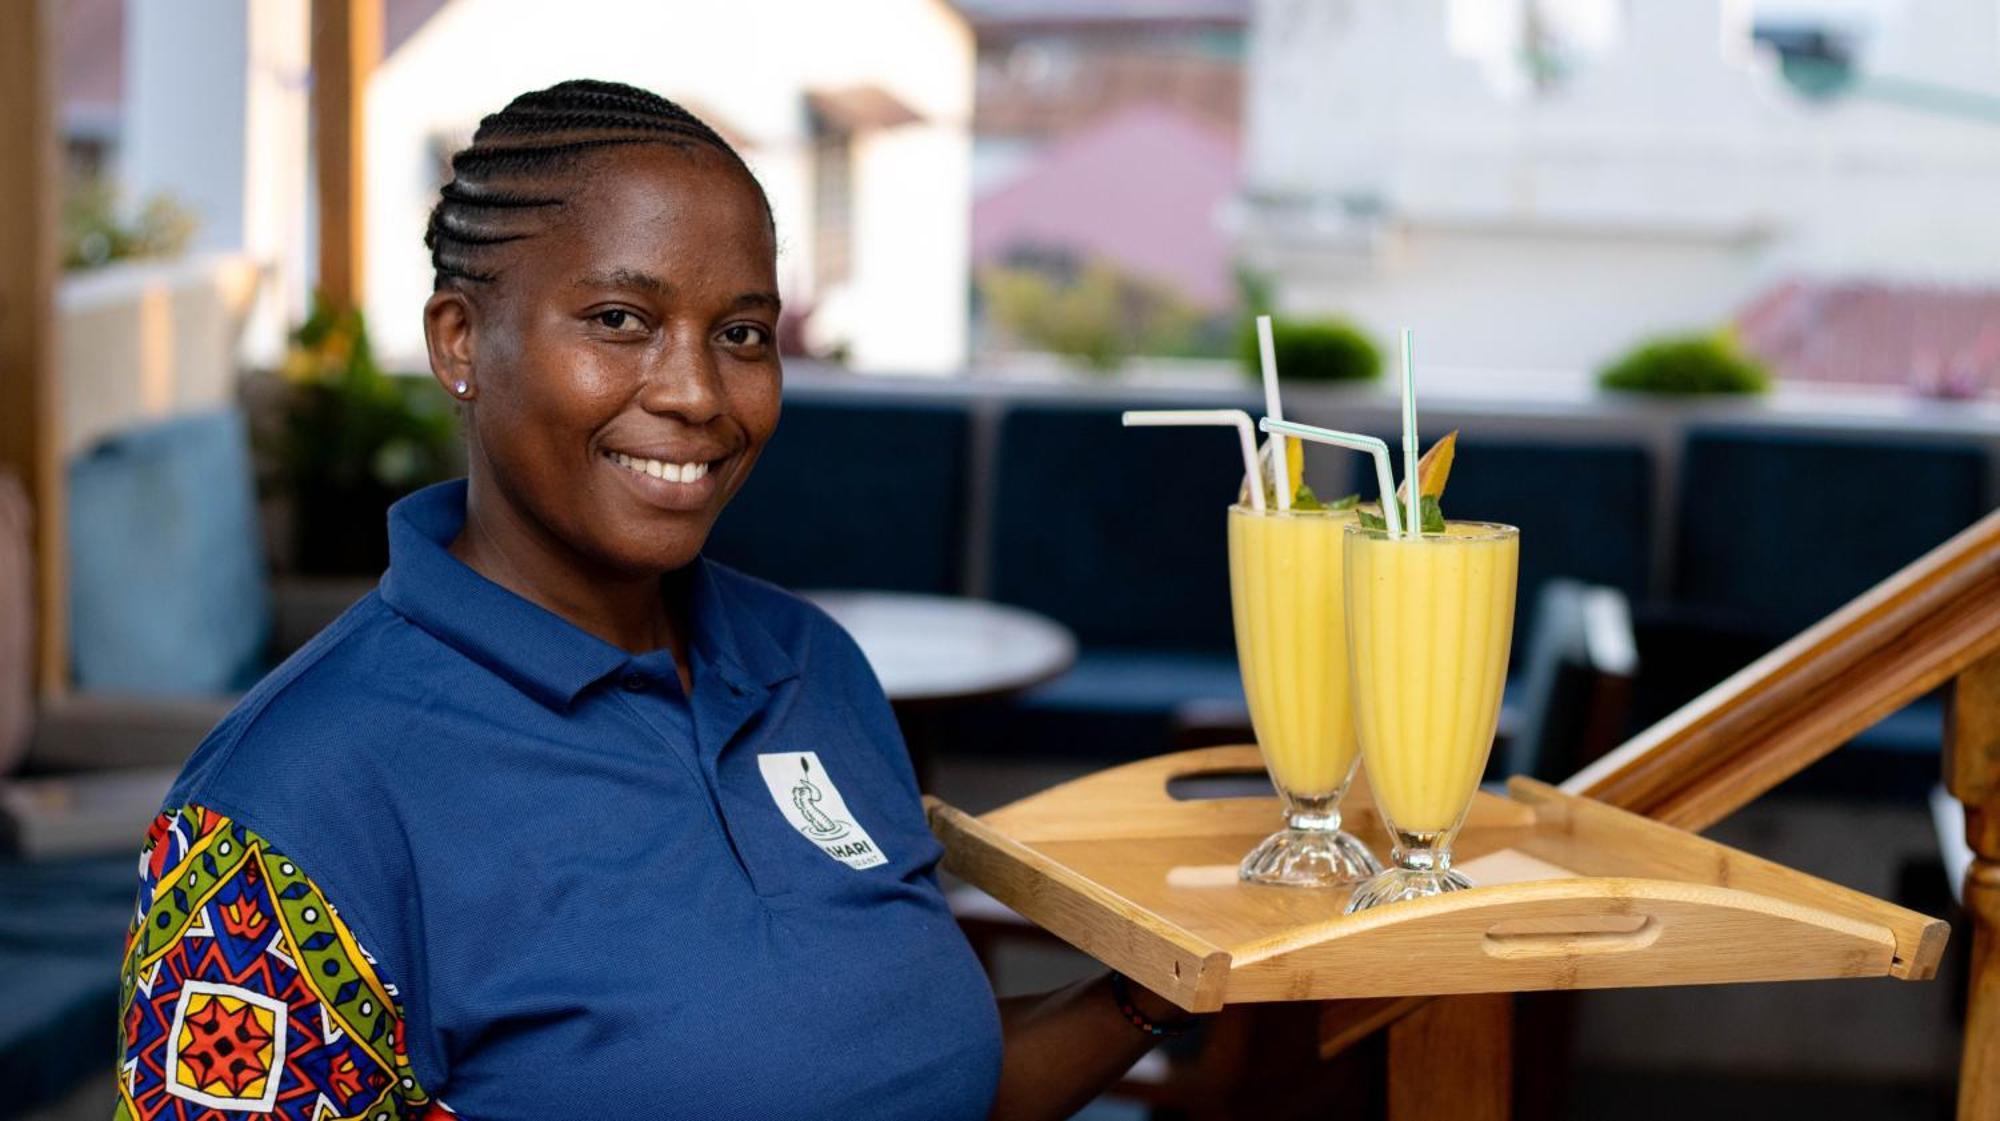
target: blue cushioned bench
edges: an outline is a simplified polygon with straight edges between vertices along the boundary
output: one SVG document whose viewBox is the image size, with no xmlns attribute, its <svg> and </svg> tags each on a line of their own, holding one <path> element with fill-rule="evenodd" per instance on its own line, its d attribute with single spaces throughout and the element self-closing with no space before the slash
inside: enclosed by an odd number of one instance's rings
<svg viewBox="0 0 2000 1121">
<path fill-rule="evenodd" d="M 114 1066 L 120 955 L 138 884 L 133 853 L 91 859 L 19 861 L 0 858 L 0 994 L 0 1101 L 0 1119 L 17 1116 L 63 1097 L 85 1078 L 110 1076 Z"/>
<path fill-rule="evenodd" d="M 815 399 L 787 398 L 778 429 L 743 488 L 721 515 L 703 553 L 707 556 L 790 588 L 862 588 L 945 594 L 960 592 L 966 515 L 967 461 L 970 426 L 967 410 L 959 405 Z"/>
<path fill-rule="evenodd" d="M 989 553 L 992 598 L 1043 613 L 1071 627 L 1079 639 L 1079 660 L 1070 674 L 1026 695 L 1017 706 L 966 731 L 969 738 L 990 738 L 997 749 L 1113 759 L 1149 755 L 1167 749 L 1176 711 L 1189 701 L 1242 701 L 1230 619 L 1225 517 L 1241 483 L 1241 466 L 1230 435 L 1217 429 L 1124 429 L 1119 418 L 1124 408 L 1166 406 L 1095 402 L 1087 404 L 1029 404 L 1010 408 L 1000 421 Z M 1260 412 L 1256 399 L 1233 403 Z"/>
<path fill-rule="evenodd" d="M 1977 445 L 1904 439 L 1859 439 L 1710 427 L 1689 431 L 1682 467 L 1674 609 L 1700 637 L 1688 644 L 1692 657 L 1703 649 L 1735 651 L 1725 660 L 1736 663 L 1804 629 L 1984 515 L 1989 510 L 1987 453 Z M 1794 782 L 1796 789 L 1920 798 L 1937 780 L 1943 721 L 1940 699 L 1931 696 L 1886 719 Z"/>
</svg>

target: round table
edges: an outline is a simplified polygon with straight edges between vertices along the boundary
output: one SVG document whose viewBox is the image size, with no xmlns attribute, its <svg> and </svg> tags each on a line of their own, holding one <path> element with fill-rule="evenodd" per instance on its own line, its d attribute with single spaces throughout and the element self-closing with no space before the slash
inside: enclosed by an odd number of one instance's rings
<svg viewBox="0 0 2000 1121">
<path fill-rule="evenodd" d="M 897 592 L 827 590 L 802 593 L 827 612 L 855 638 L 895 708 L 921 789 L 929 790 L 931 763 L 939 737 L 936 715 L 951 707 L 1010 696 L 1059 676 L 1075 662 L 1077 647 L 1074 635 L 1060 623 L 1024 609 L 976 599 Z"/>
<path fill-rule="evenodd" d="M 1077 642 L 1069 630 L 1055 621 L 1025 609 L 969 598 L 877 591 L 809 591 L 803 595 L 829 613 L 857 642 L 895 705 L 958 703 L 1008 696 L 1061 675 L 1075 662 Z"/>
</svg>

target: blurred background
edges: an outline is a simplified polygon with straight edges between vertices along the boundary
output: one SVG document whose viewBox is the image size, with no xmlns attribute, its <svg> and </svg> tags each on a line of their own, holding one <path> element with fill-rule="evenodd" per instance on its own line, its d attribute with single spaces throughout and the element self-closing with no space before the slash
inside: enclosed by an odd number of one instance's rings
<svg viewBox="0 0 2000 1121">
<path fill-rule="evenodd" d="M 1232 647 L 1221 514 L 1241 473 L 1219 433 L 1118 428 L 1125 407 L 1262 408 L 1248 318 L 1273 314 L 1288 416 L 1394 438 L 1394 334 L 1414 328 L 1427 437 L 1462 431 L 1446 511 L 1524 528 L 1515 668 L 1491 773 L 1564 778 L 1989 512 L 2000 468 L 2000 0 L 288 0 L 20 0 L 0 16 L 0 191 L 0 721 L 0 1118 L 107 1115 L 117 943 L 130 908 L 132 852 L 172 772 L 236 695 L 372 586 L 387 558 L 381 512 L 399 495 L 462 470 L 456 417 L 424 367 L 420 312 L 432 278 L 421 234 L 454 150 L 513 95 L 575 76 L 627 81 L 684 103 L 737 146 L 769 192 L 780 235 L 788 403 L 778 437 L 711 540 L 710 555 L 819 598 L 861 639 L 898 708 L 928 788 L 980 811 L 1073 776 L 1172 748 L 1250 741 Z M 1965 980 L 1960 936 L 1940 980 L 1649 990 L 1519 1002 L 1519 1117 L 1950 1117 Z M 1958 923 L 1961 821 L 1939 784 L 1944 705 L 1934 696 L 1892 715 L 1714 831 L 1724 841 Z M 1339 1104 L 1368 1091 L 1359 1064 L 1285 1058 L 1303 1027 L 1269 1021 L 1247 1051 L 1207 1037 L 1149 1057 L 1090 1117 L 1293 1115 L 1248 1089 L 1273 1070 Z M 1043 987 L 1088 967 L 972 894 L 956 897 L 1003 992 Z M 1364 489 L 1360 463 L 1315 449 L 1306 478 L 1325 497 Z"/>
</svg>

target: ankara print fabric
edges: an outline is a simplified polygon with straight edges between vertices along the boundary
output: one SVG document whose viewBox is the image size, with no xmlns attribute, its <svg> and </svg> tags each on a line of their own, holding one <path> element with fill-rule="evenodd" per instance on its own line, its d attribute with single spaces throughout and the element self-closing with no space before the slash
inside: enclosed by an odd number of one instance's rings
<svg viewBox="0 0 2000 1121">
<path fill-rule="evenodd" d="M 451 1115 L 418 1086 L 407 1060 L 399 996 L 305 872 L 232 819 L 199 806 L 188 806 L 155 819 L 141 857 L 138 907 L 127 941 L 121 981 L 118 1121 L 219 1121 L 266 1116 L 294 1121 L 402 1121 Z"/>
</svg>

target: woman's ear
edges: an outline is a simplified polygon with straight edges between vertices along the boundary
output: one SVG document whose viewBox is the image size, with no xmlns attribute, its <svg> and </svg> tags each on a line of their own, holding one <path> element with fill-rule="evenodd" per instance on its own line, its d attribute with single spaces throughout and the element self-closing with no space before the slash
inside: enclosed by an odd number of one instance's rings
<svg viewBox="0 0 2000 1121">
<path fill-rule="evenodd" d="M 452 287 L 435 290 L 424 307 L 424 324 L 427 350 L 433 375 L 452 397 L 461 401 L 470 401 L 477 393 L 477 382 L 474 367 L 475 310 L 466 294 Z"/>
</svg>

